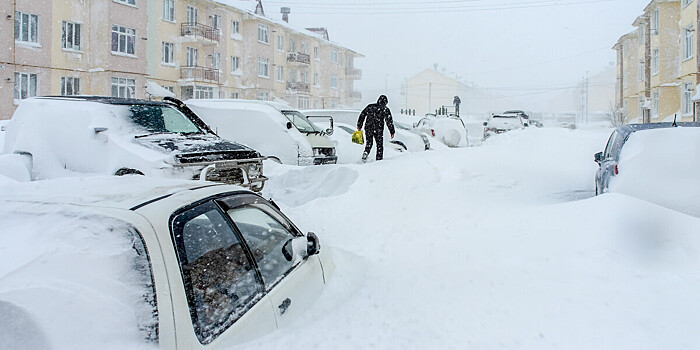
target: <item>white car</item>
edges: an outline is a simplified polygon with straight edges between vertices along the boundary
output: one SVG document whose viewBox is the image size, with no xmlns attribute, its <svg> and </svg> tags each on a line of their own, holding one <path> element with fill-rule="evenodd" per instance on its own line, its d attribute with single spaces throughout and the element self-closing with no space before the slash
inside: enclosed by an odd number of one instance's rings
<svg viewBox="0 0 700 350">
<path fill-rule="evenodd" d="M 395 134 L 393 140 L 387 128 L 385 126 L 384 133 L 385 149 L 390 146 L 399 151 L 408 151 L 413 152 L 422 151 L 430 149 L 430 142 L 428 136 L 424 133 L 414 130 L 409 126 L 394 119 L 393 121 L 395 128 Z M 302 110 L 301 112 L 314 122 L 319 123 L 316 120 L 323 118 L 332 118 L 335 129 L 339 125 L 350 125 L 352 129 L 351 134 L 355 131 L 361 110 L 335 109 L 317 109 L 315 110 Z"/>
<path fill-rule="evenodd" d="M 489 120 L 483 123 L 484 128 L 483 141 L 494 135 L 504 133 L 508 131 L 523 129 L 529 125 L 520 115 L 516 114 L 496 114 L 491 116 Z"/>
<path fill-rule="evenodd" d="M 3 253 L 0 276 L 0 344 L 5 348 L 136 349 L 158 347 L 162 349 L 207 349 L 229 347 L 294 324 L 296 318 L 313 305 L 335 268 L 329 254 L 313 233 L 304 234 L 275 205 L 255 193 L 238 186 L 185 180 L 160 179 L 132 175 L 123 177 L 66 178 L 3 186 L 0 191 L 0 249 Z"/>
<path fill-rule="evenodd" d="M 332 128 L 323 131 L 297 110 L 288 105 L 279 102 L 232 99 L 192 99 L 184 102 L 196 113 L 220 136 L 231 141 L 239 142 L 255 149 L 267 156 L 273 156 L 279 159 L 283 164 L 300 165 L 314 165 L 333 164 L 337 162 L 336 150 L 327 136 L 333 132 Z"/>
<path fill-rule="evenodd" d="M 468 147 L 468 131 L 462 119 L 457 116 L 446 116 L 440 115 L 428 114 L 417 122 L 413 124 L 413 128 L 419 131 L 430 135 L 449 147 Z"/>
</svg>

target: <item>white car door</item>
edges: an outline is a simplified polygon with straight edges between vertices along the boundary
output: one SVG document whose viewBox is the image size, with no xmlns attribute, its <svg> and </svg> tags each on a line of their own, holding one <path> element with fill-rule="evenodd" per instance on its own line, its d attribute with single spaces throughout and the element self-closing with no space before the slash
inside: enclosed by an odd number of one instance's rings
<svg viewBox="0 0 700 350">
<path fill-rule="evenodd" d="M 280 212 L 258 197 L 253 195 L 249 195 L 234 202 L 227 202 L 227 212 L 237 228 L 245 239 L 252 252 L 263 280 L 265 289 L 272 304 L 279 328 L 291 323 L 301 314 L 311 307 L 322 291 L 324 286 L 323 272 L 320 261 L 317 255 L 306 257 L 306 237 Z M 291 239 L 296 250 L 294 256 L 285 255 L 284 247 Z"/>
</svg>

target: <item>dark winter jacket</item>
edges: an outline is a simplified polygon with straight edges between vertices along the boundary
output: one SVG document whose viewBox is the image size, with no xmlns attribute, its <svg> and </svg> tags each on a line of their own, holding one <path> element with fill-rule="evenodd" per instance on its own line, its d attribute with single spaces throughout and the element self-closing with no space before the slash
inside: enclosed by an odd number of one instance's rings
<svg viewBox="0 0 700 350">
<path fill-rule="evenodd" d="M 386 96 L 382 95 L 375 104 L 369 104 L 361 113 L 359 117 L 357 126 L 360 130 L 364 124 L 366 131 L 376 134 L 381 134 L 383 131 L 385 121 L 392 136 L 395 132 L 392 116 L 390 110 L 386 105 L 388 100 L 387 100 Z"/>
</svg>

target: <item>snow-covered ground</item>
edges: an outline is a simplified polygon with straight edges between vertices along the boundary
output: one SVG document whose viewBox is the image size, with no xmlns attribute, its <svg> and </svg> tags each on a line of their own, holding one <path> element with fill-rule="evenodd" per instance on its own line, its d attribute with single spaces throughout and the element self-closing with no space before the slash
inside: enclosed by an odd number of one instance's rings
<svg viewBox="0 0 700 350">
<path fill-rule="evenodd" d="M 530 129 L 500 135 L 477 147 L 415 153 L 377 163 L 302 168 L 278 166 L 268 168 L 271 178 L 265 190 L 301 228 L 317 232 L 326 248 L 332 247 L 338 269 L 321 301 L 293 328 L 279 331 L 241 348 L 336 349 L 588 349 L 599 348 L 620 349 L 697 348 L 700 344 L 697 291 L 700 286 L 700 220 L 626 195 L 608 194 L 593 198 L 594 153 L 603 149 L 611 130 L 570 130 L 554 128 Z"/>
<path fill-rule="evenodd" d="M 696 295 L 700 287 L 700 219 L 625 195 L 611 193 L 593 198 L 595 165 L 593 154 L 603 149 L 611 129 L 528 128 L 494 136 L 478 147 L 434 150 L 393 156 L 381 162 L 302 167 L 266 163 L 266 174 L 270 178 L 262 194 L 273 198 L 300 229 L 317 232 L 323 249 L 331 250 L 337 268 L 320 300 L 291 328 L 283 329 L 234 349 L 570 349 L 692 349 L 700 347 L 700 304 Z"/>
</svg>

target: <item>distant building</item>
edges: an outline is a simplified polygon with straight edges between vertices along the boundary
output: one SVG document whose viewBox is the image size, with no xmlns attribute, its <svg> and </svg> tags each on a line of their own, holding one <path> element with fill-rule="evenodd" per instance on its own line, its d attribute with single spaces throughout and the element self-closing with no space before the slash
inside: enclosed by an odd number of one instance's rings
<svg viewBox="0 0 700 350">
<path fill-rule="evenodd" d="M 458 80 L 433 69 L 427 69 L 414 76 L 406 79 L 404 90 L 405 101 L 396 104 L 406 106 L 402 109 L 415 110 L 417 115 L 423 115 L 427 113 L 433 113 L 442 106 L 452 106 L 455 95 L 461 98 L 460 114 L 483 114 L 491 112 L 496 112 L 519 107 L 506 98 L 472 87 Z"/>
<path fill-rule="evenodd" d="M 0 15 L 10 20 L 1 22 L 0 47 L 7 48 L 0 51 L 0 104 L 11 107 L 0 110 L 0 119 L 9 119 L 21 99 L 44 95 L 103 95 L 121 97 L 145 98 L 165 94 L 162 87 L 181 99 L 196 98 L 236 98 L 269 100 L 280 99 L 297 108 L 333 108 L 341 106 L 358 107 L 362 95 L 354 89 L 355 81 L 361 79 L 362 73 L 355 65 L 355 59 L 364 56 L 330 40 L 324 28 L 298 29 L 284 21 L 264 17 L 261 1 L 162 0 L 158 1 L 134 0 L 115 0 L 103 2 L 71 2 L 69 7 L 63 2 L 44 0 L 30 0 L 19 2 L 1 2 Z"/>
</svg>

